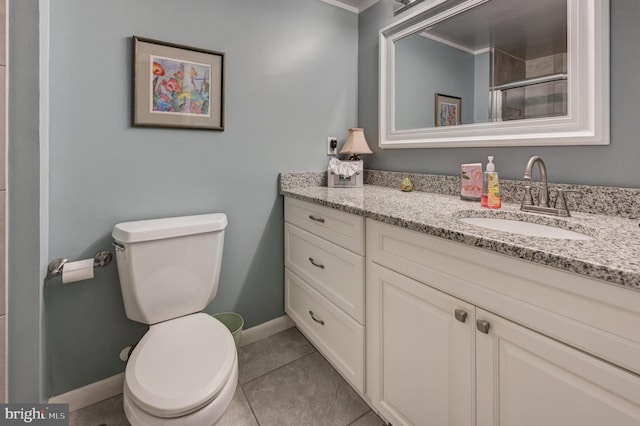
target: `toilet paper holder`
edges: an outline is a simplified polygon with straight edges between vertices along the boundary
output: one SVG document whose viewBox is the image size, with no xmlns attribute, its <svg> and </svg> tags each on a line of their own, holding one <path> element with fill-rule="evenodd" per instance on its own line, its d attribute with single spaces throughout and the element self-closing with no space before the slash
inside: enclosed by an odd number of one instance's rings
<svg viewBox="0 0 640 426">
<path fill-rule="evenodd" d="M 70 261 L 66 258 L 57 258 L 50 262 L 48 266 L 48 271 L 51 276 L 61 275 L 63 270 L 64 265 Z M 94 268 L 107 266 L 111 261 L 113 257 L 111 252 L 107 250 L 103 250 L 95 254 L 94 259 Z"/>
</svg>

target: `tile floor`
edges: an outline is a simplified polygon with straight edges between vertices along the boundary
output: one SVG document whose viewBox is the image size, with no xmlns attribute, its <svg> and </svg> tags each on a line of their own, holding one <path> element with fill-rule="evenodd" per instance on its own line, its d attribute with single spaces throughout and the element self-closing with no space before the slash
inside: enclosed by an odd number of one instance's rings
<svg viewBox="0 0 640 426">
<path fill-rule="evenodd" d="M 380 426 L 385 425 L 295 327 L 238 349 L 239 363 L 239 383 L 232 403 L 217 425 L 222 426 L 266 426 L 270 425 L 285 426 Z M 129 426 L 122 408 L 122 395 L 107 400 L 70 414 L 70 426 Z"/>
</svg>

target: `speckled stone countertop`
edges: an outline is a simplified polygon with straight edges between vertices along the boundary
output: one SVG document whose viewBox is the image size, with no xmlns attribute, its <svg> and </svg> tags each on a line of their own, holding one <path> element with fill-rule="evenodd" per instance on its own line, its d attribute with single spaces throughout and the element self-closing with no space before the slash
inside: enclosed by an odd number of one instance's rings
<svg viewBox="0 0 640 426">
<path fill-rule="evenodd" d="M 333 208 L 412 230 L 481 248 L 601 280 L 640 291 L 640 229 L 638 220 L 614 216 L 574 212 L 570 218 L 564 218 L 521 212 L 518 204 L 504 203 L 501 210 L 491 210 L 480 207 L 478 202 L 462 201 L 456 196 L 417 191 L 403 192 L 395 188 L 367 184 L 361 189 L 328 188 L 322 185 L 322 173 L 303 177 L 288 175 L 286 185 L 281 182 L 280 194 Z M 527 236 L 492 230 L 465 223 L 457 220 L 464 217 L 498 217 L 523 220 L 528 222 L 551 225 L 583 233 L 594 238 L 590 240 L 566 240 Z"/>
</svg>

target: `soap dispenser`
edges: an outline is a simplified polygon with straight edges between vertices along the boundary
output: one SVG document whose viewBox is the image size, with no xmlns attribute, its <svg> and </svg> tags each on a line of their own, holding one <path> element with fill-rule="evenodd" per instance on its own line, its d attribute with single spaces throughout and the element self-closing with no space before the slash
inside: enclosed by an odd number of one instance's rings
<svg viewBox="0 0 640 426">
<path fill-rule="evenodd" d="M 493 162 L 494 156 L 488 156 L 488 163 L 483 174 L 483 181 L 481 197 L 481 206 L 489 208 L 501 208 L 501 197 L 499 189 L 499 183 L 498 174 L 495 170 L 495 166 Z"/>
</svg>

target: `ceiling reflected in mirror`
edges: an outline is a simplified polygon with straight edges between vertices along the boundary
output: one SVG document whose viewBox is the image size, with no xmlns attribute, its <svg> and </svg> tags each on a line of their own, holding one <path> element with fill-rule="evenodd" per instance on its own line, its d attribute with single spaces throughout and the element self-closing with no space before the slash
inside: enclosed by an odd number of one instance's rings
<svg viewBox="0 0 640 426">
<path fill-rule="evenodd" d="M 567 0 L 492 0 L 424 29 L 426 34 L 471 52 L 475 52 L 490 48 L 494 48 L 524 61 L 567 52 Z"/>
</svg>

